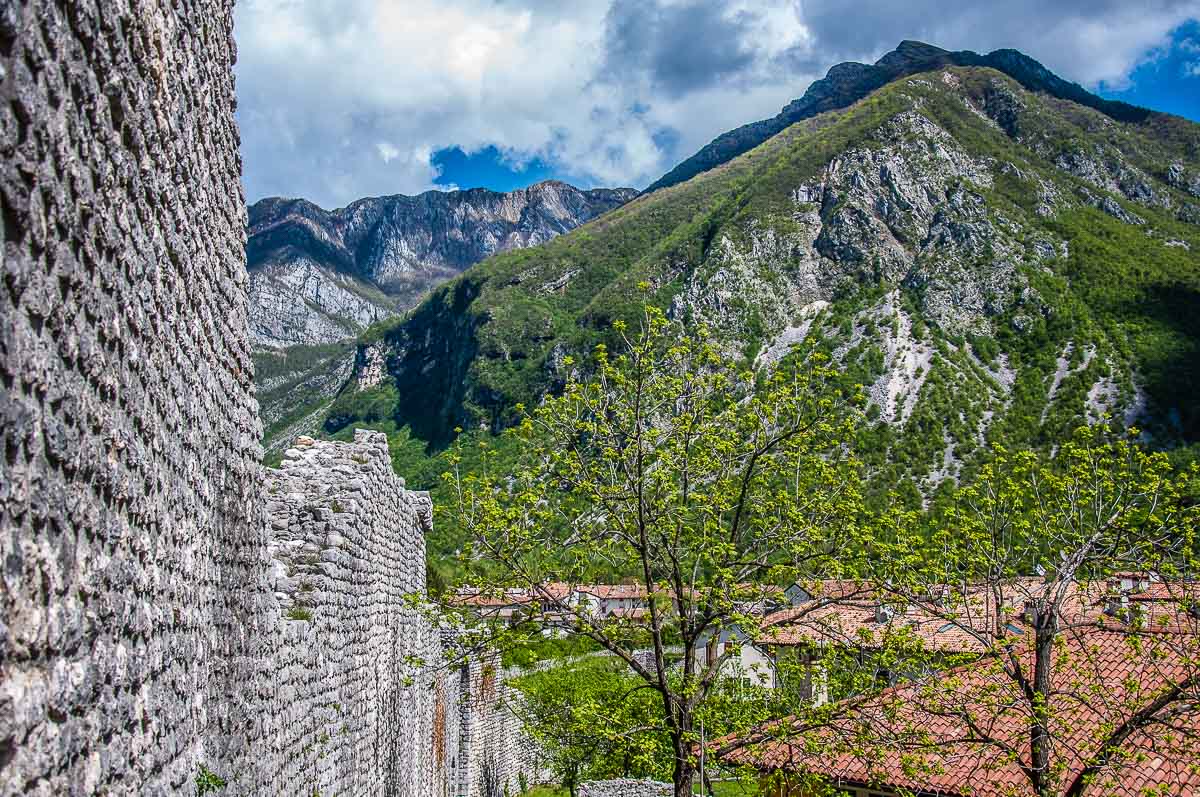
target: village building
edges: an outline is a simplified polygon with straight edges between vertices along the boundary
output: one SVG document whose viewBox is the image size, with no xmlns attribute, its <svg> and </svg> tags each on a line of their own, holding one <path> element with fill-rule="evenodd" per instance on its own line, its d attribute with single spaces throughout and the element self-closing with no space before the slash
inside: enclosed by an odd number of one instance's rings
<svg viewBox="0 0 1200 797">
<path fill-rule="evenodd" d="M 1029 777 L 1031 711 L 1019 684 L 1001 665 L 1000 657 L 1016 655 L 1025 673 L 1033 669 L 1033 635 L 1019 611 L 1010 623 L 1009 645 L 984 650 L 973 636 L 911 618 L 908 626 L 935 648 L 954 654 L 979 654 L 942 672 L 911 673 L 867 698 L 837 703 L 830 726 L 790 738 L 785 731 L 747 745 L 732 737 L 712 744 L 725 765 L 756 769 L 769 797 L 810 797 L 832 787 L 836 793 L 861 797 L 937 796 L 942 797 L 1010 797 L 1034 794 Z M 1155 580 L 1114 578 L 1074 587 L 1051 669 L 1049 732 L 1055 741 L 1057 792 L 1084 797 L 1200 793 L 1200 671 L 1195 670 L 1200 641 L 1194 583 L 1155 587 Z M 817 632 L 829 628 L 846 642 L 872 622 L 860 613 L 828 611 L 838 625 L 817 623 L 824 613 L 815 612 L 802 623 L 784 626 L 775 642 L 814 642 Z M 1114 605 L 1139 611 L 1113 611 Z"/>
</svg>

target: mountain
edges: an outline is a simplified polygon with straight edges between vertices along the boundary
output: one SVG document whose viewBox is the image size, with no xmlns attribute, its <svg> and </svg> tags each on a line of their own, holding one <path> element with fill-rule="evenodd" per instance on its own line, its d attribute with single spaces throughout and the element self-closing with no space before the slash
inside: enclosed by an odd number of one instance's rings
<svg viewBox="0 0 1200 797">
<path fill-rule="evenodd" d="M 430 191 L 414 197 L 400 195 L 361 199 L 344 208 L 329 212 L 303 199 L 266 198 L 249 207 L 247 255 L 251 284 L 251 331 L 253 342 L 268 346 L 325 344 L 351 337 L 374 322 L 409 308 L 431 288 L 491 254 L 541 244 L 637 196 L 633 189 L 597 189 L 585 191 L 557 181 L 548 181 L 503 194 L 484 189 L 448 192 Z"/>
<path fill-rule="evenodd" d="M 914 501 L 968 476 L 991 441 L 1050 450 L 1079 424 L 1108 417 L 1139 426 L 1154 443 L 1186 457 L 1200 439 L 1200 126 L 1165 113 L 1114 109 L 1096 97 L 1075 94 L 1025 55 L 1006 56 L 1053 90 L 1034 90 L 994 65 L 948 63 L 888 80 L 845 108 L 832 108 L 792 124 L 746 152 L 683 182 L 646 193 L 588 226 L 537 247 L 488 258 L 437 290 L 403 318 L 378 327 L 358 342 L 354 377 L 332 405 L 323 428 L 336 436 L 359 424 L 389 431 L 398 466 L 418 484 L 438 468 L 421 464 L 463 428 L 474 433 L 496 431 L 515 421 L 517 402 L 530 407 L 564 381 L 567 354 L 582 364 L 597 342 L 616 348 L 608 328 L 614 318 L 635 322 L 644 282 L 650 299 L 678 318 L 701 320 L 724 337 L 729 357 L 764 369 L 782 358 L 823 351 L 871 396 L 868 423 L 858 447 L 881 485 L 911 485 Z M 854 74 L 855 66 L 840 66 L 830 74 Z"/>
<path fill-rule="evenodd" d="M 715 167 L 755 147 L 795 123 L 824 112 L 848 107 L 882 86 L 901 77 L 949 66 L 976 66 L 993 68 L 1013 78 L 1027 90 L 1046 93 L 1099 111 L 1117 120 L 1136 122 L 1143 121 L 1149 111 L 1120 102 L 1103 99 L 1088 92 L 1078 85 L 1059 78 L 1036 61 L 1015 50 L 1001 49 L 982 56 L 970 51 L 951 52 L 922 42 L 902 41 L 899 46 L 872 65 L 849 62 L 836 65 L 829 70 L 826 77 L 811 84 L 803 97 L 790 103 L 774 118 L 752 123 L 723 134 L 648 187 L 647 192 L 674 185 Z"/>
<path fill-rule="evenodd" d="M 483 189 L 361 199 L 342 209 L 327 211 L 303 199 L 266 198 L 249 207 L 247 252 L 250 281 L 250 330 L 255 349 L 256 377 L 269 454 L 296 435 L 319 426 L 322 411 L 353 370 L 353 338 L 372 324 L 404 312 L 432 288 L 489 255 L 543 243 L 629 201 L 638 193 L 630 189 L 581 190 L 557 181 L 549 181 L 504 194 Z"/>
</svg>

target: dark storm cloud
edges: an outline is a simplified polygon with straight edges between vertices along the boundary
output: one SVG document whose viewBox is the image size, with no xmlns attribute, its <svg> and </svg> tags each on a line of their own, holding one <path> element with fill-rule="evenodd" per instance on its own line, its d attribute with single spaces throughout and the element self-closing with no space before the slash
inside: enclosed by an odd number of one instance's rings
<svg viewBox="0 0 1200 797">
<path fill-rule="evenodd" d="M 615 0 L 607 13 L 605 35 L 605 76 L 612 81 L 641 72 L 647 76 L 651 86 L 676 97 L 685 93 L 743 77 L 755 65 L 758 55 L 750 37 L 759 19 L 753 12 L 746 10 L 728 12 L 723 4 L 701 1 L 667 5 L 649 0 Z"/>
</svg>

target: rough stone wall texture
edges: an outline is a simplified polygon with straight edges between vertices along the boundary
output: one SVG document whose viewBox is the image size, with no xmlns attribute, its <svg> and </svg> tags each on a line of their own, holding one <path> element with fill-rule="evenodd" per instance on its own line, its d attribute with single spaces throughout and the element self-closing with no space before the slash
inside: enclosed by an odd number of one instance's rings
<svg viewBox="0 0 1200 797">
<path fill-rule="evenodd" d="M 267 764 L 256 777 L 254 792 L 279 794 L 434 795 L 446 792 L 446 762 L 453 753 L 444 718 L 455 713 L 453 679 L 442 670 L 440 635 L 412 599 L 425 596 L 425 535 L 432 521 L 428 494 L 408 491 L 392 469 L 385 435 L 359 430 L 353 443 L 319 442 L 303 437 L 286 453 L 280 471 L 268 471 L 266 489 L 272 537 L 272 587 L 279 604 L 283 627 L 267 670 L 273 678 L 265 712 L 270 719 L 258 755 Z"/>
<path fill-rule="evenodd" d="M 232 0 L 5 0 L 0 3 L 0 242 L 4 254 L 0 290 L 0 722 L 0 794 L 175 794 L 190 791 L 197 763 L 242 756 L 254 726 L 245 689 L 259 666 L 264 597 L 237 587 L 265 581 L 266 567 L 258 424 L 246 327 L 245 219 L 234 109 Z"/>
<path fill-rule="evenodd" d="M 243 206 L 232 78 L 231 0 L 3 0 L 0 15 L 0 455 L 0 795 L 162 795 L 194 793 L 201 764 L 229 783 L 219 794 L 454 795 L 459 773 L 474 761 L 498 759 L 505 774 L 523 754 L 495 696 L 477 699 L 479 684 L 442 665 L 439 634 L 410 600 L 423 598 L 428 501 L 392 473 L 384 436 L 360 432 L 352 444 L 301 441 L 278 472 L 263 472 L 248 338 Z"/>
<path fill-rule="evenodd" d="M 544 782 L 546 775 L 536 746 L 524 732 L 520 715 L 520 692 L 506 683 L 499 654 L 473 656 L 459 671 L 459 741 L 452 779 L 454 797 L 498 797 L 521 794 L 521 783 L 530 784 Z"/>
<path fill-rule="evenodd" d="M 673 785 L 647 780 L 617 779 L 615 780 L 583 782 L 579 787 L 578 793 L 580 797 L 671 797 L 674 793 Z"/>
</svg>

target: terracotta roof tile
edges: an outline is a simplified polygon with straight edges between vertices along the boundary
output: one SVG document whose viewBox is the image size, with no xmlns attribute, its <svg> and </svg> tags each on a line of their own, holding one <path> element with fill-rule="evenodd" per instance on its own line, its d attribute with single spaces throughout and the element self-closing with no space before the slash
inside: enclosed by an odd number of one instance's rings
<svg viewBox="0 0 1200 797">
<path fill-rule="evenodd" d="M 726 761 L 772 770 L 817 774 L 840 784 L 872 783 L 936 794 L 993 797 L 1034 794 L 1023 771 L 1003 744 L 1027 761 L 1030 712 L 1014 681 L 1002 671 L 998 657 L 991 656 L 941 675 L 940 682 L 915 682 L 888 689 L 860 705 L 852 706 L 831 726 L 799 740 L 768 741 L 727 754 Z M 1122 630 L 1093 627 L 1064 635 L 1054 675 L 1052 730 L 1058 759 L 1071 779 L 1100 748 L 1101 729 L 1123 719 L 1156 697 L 1164 686 L 1197 676 L 1198 635 L 1153 633 L 1135 637 Z M 1200 740 L 1200 710 L 1193 699 L 1190 710 L 1175 718 L 1176 730 L 1187 730 L 1168 741 L 1160 726 L 1155 739 L 1139 731 L 1122 748 L 1132 752 L 1083 791 L 1084 795 L 1132 797 L 1157 787 L 1172 795 L 1200 794 Z M 984 729 L 999 745 L 983 745 L 971 727 Z M 845 744 L 864 728 L 869 729 L 871 741 Z M 1021 653 L 1027 668 L 1032 660 L 1027 647 Z M 731 740 L 714 742 L 717 748 Z"/>
</svg>

